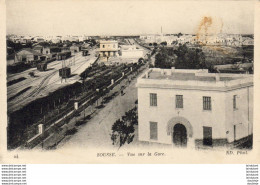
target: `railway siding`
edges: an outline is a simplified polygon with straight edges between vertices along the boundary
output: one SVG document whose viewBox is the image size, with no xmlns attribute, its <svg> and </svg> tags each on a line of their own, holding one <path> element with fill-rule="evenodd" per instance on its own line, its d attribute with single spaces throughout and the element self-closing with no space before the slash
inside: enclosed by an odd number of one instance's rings
<svg viewBox="0 0 260 185">
<path fill-rule="evenodd" d="M 132 64 L 130 65 L 109 66 L 114 69 L 109 72 L 106 69 L 106 75 L 102 72 L 98 73 L 94 78 L 88 79 L 82 83 L 77 82 L 75 83 L 53 92 L 49 96 L 38 99 L 32 102 L 26 106 L 22 109 L 15 112 L 9 115 L 10 120 L 8 128 L 10 138 L 8 139 L 9 145 L 15 148 L 26 142 L 30 138 L 37 134 L 37 127 L 39 123 L 44 123 L 47 128 L 56 120 L 58 120 L 64 116 L 69 112 L 73 110 L 73 103 L 77 96 L 79 101 L 79 106 L 85 105 L 88 106 L 85 102 L 92 100 L 88 103 L 91 103 L 104 94 L 108 92 L 110 88 L 114 86 L 110 86 L 111 82 L 111 78 L 115 80 L 115 86 L 122 76 L 122 72 L 126 73 L 125 74 L 124 78 L 127 76 L 131 66 L 136 70 L 140 67 L 138 66 L 133 66 Z M 95 93 L 96 89 L 100 89 L 100 93 Z M 15 130 L 19 131 L 14 134 Z M 19 141 L 15 143 L 13 141 Z"/>
</svg>

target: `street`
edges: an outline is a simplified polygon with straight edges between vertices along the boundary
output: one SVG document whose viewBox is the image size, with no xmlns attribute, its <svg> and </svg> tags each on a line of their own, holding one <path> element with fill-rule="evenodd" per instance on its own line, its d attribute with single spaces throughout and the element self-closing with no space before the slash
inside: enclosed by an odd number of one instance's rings
<svg viewBox="0 0 260 185">
<path fill-rule="evenodd" d="M 78 130 L 78 132 L 69 139 L 63 141 L 59 144 L 57 148 L 83 147 L 85 148 L 102 147 L 100 148 L 109 147 L 113 147 L 112 142 L 110 138 L 111 128 L 114 122 L 125 114 L 125 112 L 129 110 L 135 106 L 135 102 L 137 99 L 137 90 L 135 86 L 136 77 L 131 83 L 124 91 L 124 96 L 118 95 L 113 99 L 102 109 L 94 117 Z M 119 91 L 121 84 L 115 88 L 111 91 Z M 124 84 L 126 80 L 120 83 Z"/>
</svg>

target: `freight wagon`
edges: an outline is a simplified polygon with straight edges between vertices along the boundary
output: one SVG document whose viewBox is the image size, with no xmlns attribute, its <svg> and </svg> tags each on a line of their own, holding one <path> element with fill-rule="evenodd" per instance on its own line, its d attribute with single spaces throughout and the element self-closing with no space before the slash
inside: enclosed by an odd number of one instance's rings
<svg viewBox="0 0 260 185">
<path fill-rule="evenodd" d="M 37 64 L 37 69 L 40 71 L 46 71 L 47 69 L 47 63 L 45 62 L 43 63 L 41 63 Z"/>
<path fill-rule="evenodd" d="M 41 60 L 31 60 L 33 61 L 29 61 L 25 64 L 27 64 L 31 67 L 36 67 L 37 65 L 38 64 L 42 62 Z"/>
<path fill-rule="evenodd" d="M 59 70 L 59 76 L 63 78 L 69 78 L 71 74 L 71 68 L 65 67 L 60 69 Z"/>
<path fill-rule="evenodd" d="M 88 50 L 86 49 L 83 50 L 82 48 L 82 56 L 87 56 L 88 54 Z"/>
<path fill-rule="evenodd" d="M 58 59 L 56 60 L 63 60 L 68 58 L 71 57 L 71 51 L 65 51 L 67 52 L 62 52 L 57 54 L 56 58 Z"/>
</svg>

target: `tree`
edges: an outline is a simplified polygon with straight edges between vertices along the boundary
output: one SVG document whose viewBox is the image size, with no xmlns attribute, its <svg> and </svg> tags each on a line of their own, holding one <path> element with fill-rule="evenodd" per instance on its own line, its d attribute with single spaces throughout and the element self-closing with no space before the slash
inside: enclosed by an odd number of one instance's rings
<svg viewBox="0 0 260 185">
<path fill-rule="evenodd" d="M 13 41 L 9 40 L 7 40 L 7 47 L 9 47 L 13 49 L 14 51 L 18 51 L 24 48 L 32 48 L 32 43 L 20 44 L 22 43 L 14 43 Z"/>
<path fill-rule="evenodd" d="M 158 68 L 165 68 L 165 69 L 173 67 L 173 66 L 175 62 L 175 56 L 173 52 L 173 50 L 172 52 L 170 48 L 170 50 L 165 48 L 161 48 L 160 52 L 155 55 L 155 67 Z"/>
<path fill-rule="evenodd" d="M 115 145 L 119 145 L 119 148 L 125 144 L 127 142 L 128 144 L 132 142 L 134 137 L 134 130 L 135 132 L 134 125 L 138 125 L 137 107 L 136 107 L 125 113 L 125 115 L 120 119 L 116 120 L 116 121 L 112 126 L 112 132 L 111 136 L 112 144 Z"/>
<path fill-rule="evenodd" d="M 170 44 L 175 45 L 179 42 L 175 41 L 174 41 Z"/>
<path fill-rule="evenodd" d="M 144 63 L 144 59 L 143 58 L 139 58 L 138 63 L 140 65 Z"/>
<path fill-rule="evenodd" d="M 177 56 L 176 62 L 174 65 L 175 68 L 184 69 L 202 69 L 207 68 L 207 66 L 205 60 L 205 56 L 201 49 L 196 49 L 194 50 L 190 49 L 184 44 L 185 45 L 180 45 L 176 51 L 175 49 L 175 53 Z"/>
<path fill-rule="evenodd" d="M 212 73 L 218 73 L 218 70 L 213 66 L 215 65 L 209 64 L 208 67 L 207 67 L 209 72 Z"/>
<path fill-rule="evenodd" d="M 154 48 L 151 53 L 151 55 L 154 55 L 156 53 L 156 49 Z M 149 56 L 151 57 L 150 54 Z"/>
<path fill-rule="evenodd" d="M 155 67 L 168 69 L 172 67 L 174 67 L 177 69 L 202 69 L 210 67 L 206 65 L 205 58 L 204 54 L 201 49 L 192 49 L 188 48 L 184 43 L 184 45 L 180 45 L 176 50 L 165 48 L 161 48 L 159 52 L 156 54 L 155 59 Z"/>
<path fill-rule="evenodd" d="M 160 43 L 162 46 L 167 46 L 167 42 L 165 41 Z"/>
<path fill-rule="evenodd" d="M 177 34 L 178 38 L 183 35 L 181 32 Z"/>
</svg>

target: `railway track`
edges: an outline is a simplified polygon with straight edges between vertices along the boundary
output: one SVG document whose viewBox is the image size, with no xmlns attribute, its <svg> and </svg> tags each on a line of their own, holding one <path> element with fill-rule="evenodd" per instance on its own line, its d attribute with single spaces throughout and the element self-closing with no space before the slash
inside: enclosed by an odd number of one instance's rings
<svg viewBox="0 0 260 185">
<path fill-rule="evenodd" d="M 82 104 L 85 104 L 85 102 L 91 100 L 89 99 L 95 98 L 96 95 L 97 97 L 96 91 L 92 89 L 90 89 L 79 101 L 79 103 L 82 107 Z M 104 76 L 112 73 L 112 71 L 113 70 L 109 69 L 107 70 L 106 70 L 100 73 L 95 75 L 97 77 Z M 61 117 L 63 117 L 59 115 L 65 115 L 64 114 L 71 110 L 72 107 L 73 110 L 74 105 L 73 105 L 70 107 L 66 107 L 66 109 L 62 111 L 58 116 L 57 114 L 56 116 L 60 118 Z M 117 69 L 122 71 L 122 72 L 127 70 L 125 69 L 121 66 L 114 66 L 116 67 L 112 67 L 112 69 Z M 106 88 L 110 85 L 105 84 L 104 85 L 97 87 L 100 89 L 108 89 Z M 55 118 L 51 118 L 53 117 L 49 118 L 46 119 L 50 119 L 49 121 L 45 123 L 47 125 L 55 120 Z M 115 80 L 121 79 L 119 78 Z M 108 81 L 110 82 L 110 78 Z"/>
<path fill-rule="evenodd" d="M 43 78 L 43 79 L 37 87 L 38 88 L 36 88 L 28 94 L 26 94 L 19 96 L 13 100 L 11 104 L 8 105 L 8 110 L 10 110 L 14 108 L 16 106 L 26 101 L 27 101 L 28 98 L 37 96 L 40 93 L 42 89 L 43 88 L 47 85 L 51 77 L 55 75 L 58 71 L 55 71 L 51 73 L 47 76 Z"/>
<path fill-rule="evenodd" d="M 10 89 L 8 92 L 18 90 L 18 89 L 27 85 L 31 85 L 34 82 L 40 80 L 42 80 L 38 86 L 32 91 L 28 94 L 22 94 L 19 96 L 15 98 L 10 102 L 8 104 L 8 111 L 11 110 L 17 106 L 18 106 L 27 101 L 28 98 L 37 96 L 38 94 L 44 90 L 47 90 L 51 88 L 50 85 L 55 83 L 59 81 L 61 79 L 54 80 L 52 83 L 48 84 L 49 80 L 59 71 L 57 70 L 49 74 L 45 75 L 38 79 L 24 83 L 15 87 L 15 88 Z M 86 61 L 84 60 L 76 64 L 80 64 L 77 68 L 72 71 L 73 74 L 76 71 L 86 63 Z M 81 55 L 79 54 L 80 55 L 75 55 L 75 62 L 77 62 L 80 58 Z M 66 61 L 66 62 L 70 61 L 70 66 L 73 62 L 72 63 L 73 58 L 72 58 Z M 56 64 L 49 66 L 52 67 L 53 67 L 61 63 L 56 63 Z"/>
<path fill-rule="evenodd" d="M 107 82 L 103 83 L 104 82 L 98 82 L 96 87 L 88 90 L 89 91 L 83 91 L 86 93 L 81 94 L 78 100 L 79 102 L 79 110 L 83 110 L 83 108 L 88 106 L 91 103 L 101 96 L 96 92 L 96 88 L 100 89 L 104 89 L 105 91 L 109 88 L 114 88 L 110 86 L 110 81 L 112 78 L 116 80 L 115 81 L 114 85 L 116 85 L 122 80 L 120 79 L 125 79 L 121 76 L 121 72 L 125 72 L 126 77 L 129 73 L 131 73 L 129 66 L 111 66 L 112 69 L 113 67 L 113 71 L 119 71 L 118 75 L 112 75 L 110 79 L 110 77 L 104 77 L 107 76 L 103 73 L 98 73 L 98 78 L 105 78 L 103 79 Z M 76 97 L 71 96 L 70 100 L 65 102 L 61 102 L 62 104 L 56 106 L 58 106 L 63 105 L 60 107 L 55 109 L 55 108 L 50 111 L 49 110 L 47 115 L 46 113 L 44 119 L 42 115 L 41 114 L 41 118 L 30 125 L 29 129 L 32 131 L 28 134 L 33 137 L 34 129 L 36 126 L 44 120 L 48 120 L 45 123 L 47 129 L 49 129 L 49 126 L 56 123 L 64 121 L 64 117 L 66 119 L 70 119 L 71 116 L 76 116 L 73 114 L 68 114 L 74 109 L 74 105 L 68 104 L 68 102 Z M 32 95 L 35 93 L 37 94 L 37 90 L 33 91 L 29 94 Z M 45 82 L 42 82 L 41 85 L 47 87 L 43 84 L 49 79 L 45 79 Z M 52 113 L 53 111 L 57 112 L 53 115 Z M 106 73 L 111 73 L 112 71 L 108 72 L 107 70 Z M 42 88 L 41 90 L 38 91 L 42 91 Z M 56 110 L 59 109 L 59 111 Z"/>
<path fill-rule="evenodd" d="M 49 80 L 56 74 L 58 73 L 58 70 L 55 70 L 49 74 L 45 75 L 42 77 L 33 81 L 31 81 L 25 84 L 23 84 L 15 88 L 17 89 L 28 84 L 28 85 L 35 81 L 42 80 L 38 86 L 32 91 L 28 94 L 26 94 L 16 97 L 12 102 L 8 104 L 8 110 L 11 110 L 17 106 L 25 102 L 31 97 L 35 97 L 43 90 L 45 90 L 50 89 L 46 87 L 59 81 L 60 79 L 55 80 L 50 84 L 48 84 Z M 76 64 L 80 64 L 77 68 L 72 71 L 72 73 L 79 69 L 86 61 L 85 60 L 78 63 Z M 79 60 L 81 58 L 77 58 L 76 60 L 75 58 L 75 62 Z M 14 90 L 13 88 L 12 91 Z M 57 65 L 56 63 L 55 65 Z"/>
<path fill-rule="evenodd" d="M 17 91 L 22 87 L 30 85 L 35 82 L 43 79 L 44 78 L 48 77 L 51 74 L 45 74 L 47 75 L 43 75 L 42 77 L 32 80 L 28 81 L 27 82 L 18 84 L 14 87 L 9 86 L 11 87 L 9 89 L 8 87 L 7 94 L 13 93 L 11 92 Z M 60 62 L 57 63 L 53 65 L 49 65 L 49 68 L 51 68 L 55 66 L 60 65 Z M 80 57 L 80 55 L 76 55 L 77 59 L 75 57 L 75 62 L 77 62 L 80 58 L 78 58 L 79 57 Z M 86 61 L 83 61 L 77 64 L 83 63 Z M 34 70 L 32 71 L 39 71 L 36 69 Z M 28 72 L 27 70 L 26 74 Z M 80 66 L 82 66 L 81 64 Z"/>
<path fill-rule="evenodd" d="M 83 62 L 79 62 L 83 64 L 80 65 L 75 69 L 71 71 L 72 74 L 76 71 L 81 67 L 83 66 L 81 65 L 83 65 L 87 62 L 85 61 L 81 61 Z M 60 81 L 59 77 L 57 80 L 55 80 L 51 83 L 49 85 L 53 84 L 59 81 Z M 47 90 L 51 87 L 48 88 L 46 85 L 43 89 L 42 87 L 42 90 Z M 79 64 L 80 63 L 78 63 L 78 64 Z"/>
<path fill-rule="evenodd" d="M 34 97 L 40 93 L 41 89 L 47 85 L 51 77 L 55 75 L 58 71 L 55 71 L 53 72 L 49 75 L 44 78 L 41 82 L 36 89 L 34 89 L 31 93 L 26 96 L 28 97 L 32 97 L 30 96 Z"/>
</svg>

